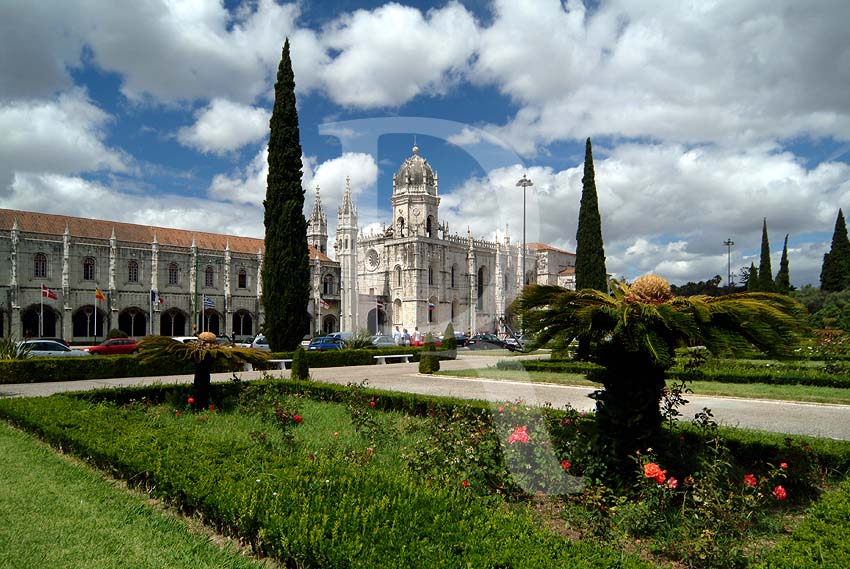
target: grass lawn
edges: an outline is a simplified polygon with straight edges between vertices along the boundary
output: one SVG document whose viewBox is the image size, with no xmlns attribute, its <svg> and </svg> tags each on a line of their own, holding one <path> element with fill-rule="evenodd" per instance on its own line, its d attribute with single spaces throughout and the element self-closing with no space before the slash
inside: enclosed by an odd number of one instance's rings
<svg viewBox="0 0 850 569">
<path fill-rule="evenodd" d="M 132 494 L 107 481 L 97 472 L 86 466 L 72 463 L 32 437 L 0 423 L 0 485 L 3 491 L 0 500 L 0 567 L 13 569 L 48 568 L 88 569 L 175 568 L 257 569 L 270 566 L 217 547 L 206 534 L 190 532 L 186 523 L 173 516 L 154 510 L 141 496 Z"/>
<path fill-rule="evenodd" d="M 703 381 L 694 381 L 687 384 L 695 394 L 705 395 L 825 403 L 850 404 L 850 390 L 838 388 L 800 385 L 775 385 L 754 383 L 746 384 L 738 384 Z M 490 367 L 461 370 L 441 370 L 439 374 L 450 376 L 484 378 L 498 380 L 556 384 L 561 385 L 595 387 L 601 387 L 601 385 L 587 380 L 584 374 L 575 374 L 539 371 L 502 370 Z"/>
</svg>

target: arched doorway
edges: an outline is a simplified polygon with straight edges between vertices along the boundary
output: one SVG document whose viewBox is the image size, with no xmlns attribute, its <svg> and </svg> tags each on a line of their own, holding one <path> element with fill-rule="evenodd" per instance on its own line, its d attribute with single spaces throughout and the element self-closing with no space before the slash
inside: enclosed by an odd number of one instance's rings
<svg viewBox="0 0 850 569">
<path fill-rule="evenodd" d="M 396 299 L 393 304 L 393 324 L 397 326 L 401 326 L 403 324 L 402 319 L 402 303 L 400 299 Z"/>
<path fill-rule="evenodd" d="M 427 307 L 428 315 L 427 320 L 429 324 L 434 324 L 439 322 L 439 302 L 436 296 L 432 296 L 434 297 L 429 298 Z"/>
<path fill-rule="evenodd" d="M 1 311 L 0 312 L 0 337 L 2 337 L 6 336 L 6 322 L 7 320 L 5 312 Z"/>
<path fill-rule="evenodd" d="M 58 317 L 54 309 L 48 306 L 43 306 L 43 320 L 42 317 L 42 307 L 38 305 L 29 308 L 23 312 L 21 316 L 24 336 L 25 338 L 40 337 L 57 337 L 57 323 Z"/>
<path fill-rule="evenodd" d="M 477 298 L 476 309 L 481 311 L 484 307 L 485 289 L 488 283 L 488 276 L 486 267 L 483 266 L 479 268 L 477 276 Z"/>
<path fill-rule="evenodd" d="M 253 319 L 250 313 L 246 310 L 243 309 L 236 311 L 233 316 L 233 325 L 232 327 L 234 339 L 239 338 L 244 339 L 253 335 Z"/>
<path fill-rule="evenodd" d="M 98 338 L 105 337 L 104 329 L 107 329 L 106 314 L 103 310 L 96 310 L 94 306 L 90 305 L 86 305 L 79 308 L 72 316 L 72 334 L 74 338 Z"/>
<path fill-rule="evenodd" d="M 369 312 L 367 316 L 367 328 L 371 334 L 379 334 L 384 333 L 386 326 L 386 314 L 384 310 L 373 308 Z"/>
<path fill-rule="evenodd" d="M 161 335 L 170 336 L 186 336 L 186 315 L 178 309 L 172 308 L 161 314 L 160 331 Z"/>
<path fill-rule="evenodd" d="M 126 309 L 119 314 L 118 321 L 118 329 L 133 337 L 142 337 L 147 335 L 147 312 L 137 307 L 132 307 Z"/>
<path fill-rule="evenodd" d="M 336 331 L 337 331 L 337 320 L 333 315 L 328 315 L 323 317 L 322 326 L 322 334 L 327 335 Z"/>
<path fill-rule="evenodd" d="M 205 309 L 203 316 L 203 331 L 211 332 L 217 335 L 221 335 L 220 326 L 221 318 L 219 313 L 213 309 Z"/>
</svg>

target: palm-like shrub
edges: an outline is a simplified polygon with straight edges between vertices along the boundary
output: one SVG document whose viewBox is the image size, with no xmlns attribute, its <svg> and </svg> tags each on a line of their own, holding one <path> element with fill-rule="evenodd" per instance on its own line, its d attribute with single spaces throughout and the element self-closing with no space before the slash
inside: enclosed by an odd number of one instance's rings
<svg viewBox="0 0 850 569">
<path fill-rule="evenodd" d="M 372 340 L 372 333 L 365 329 L 362 329 L 343 342 L 343 348 L 348 349 L 366 349 L 374 347 Z"/>
<path fill-rule="evenodd" d="M 707 296 L 673 297 L 668 284 L 660 277 L 648 275 L 636 280 L 632 286 L 612 280 L 612 295 L 589 289 L 571 291 L 555 286 L 529 286 L 515 303 L 526 329 L 539 345 L 551 340 L 568 343 L 577 338 L 589 341 L 596 346 L 595 358 L 605 369 L 596 380 L 603 384 L 603 389 L 593 394 L 596 400 L 601 458 L 617 471 L 630 467 L 627 456 L 654 443 L 663 425 L 659 405 L 663 393 L 665 371 L 673 364 L 675 348 L 702 345 L 717 355 L 735 355 L 756 349 L 777 357 L 790 355 L 804 328 L 804 308 L 786 296 L 766 293 L 743 293 L 714 297 Z"/>
<path fill-rule="evenodd" d="M 4 360 L 23 359 L 27 358 L 32 348 L 32 344 L 24 344 L 17 341 L 13 336 L 10 335 L 0 338 L 0 360 Z"/>
<path fill-rule="evenodd" d="M 209 403 L 211 372 L 214 366 L 219 363 L 234 367 L 242 363 L 260 364 L 269 358 L 271 354 L 251 348 L 237 348 L 231 344 L 221 345 L 217 343 L 215 334 L 204 332 L 199 335 L 198 340 L 185 343 L 177 341 L 165 336 L 149 336 L 139 343 L 141 363 L 160 362 L 164 360 L 188 360 L 194 362 L 195 370 L 193 388 L 194 405 L 202 409 L 207 407 Z"/>
</svg>

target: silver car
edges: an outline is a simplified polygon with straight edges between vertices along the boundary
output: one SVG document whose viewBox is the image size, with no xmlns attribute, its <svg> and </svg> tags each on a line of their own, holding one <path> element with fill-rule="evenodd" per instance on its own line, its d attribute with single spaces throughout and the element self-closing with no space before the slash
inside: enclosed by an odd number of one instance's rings
<svg viewBox="0 0 850 569">
<path fill-rule="evenodd" d="M 91 355 L 84 351 L 70 348 L 59 342 L 51 340 L 37 340 L 27 340 L 18 344 L 22 346 L 27 346 L 30 348 L 29 357 L 55 356 L 74 357 Z"/>
<path fill-rule="evenodd" d="M 263 335 L 257 335 L 252 342 L 251 347 L 258 350 L 269 352 L 270 350 L 269 344 L 267 338 Z"/>
</svg>

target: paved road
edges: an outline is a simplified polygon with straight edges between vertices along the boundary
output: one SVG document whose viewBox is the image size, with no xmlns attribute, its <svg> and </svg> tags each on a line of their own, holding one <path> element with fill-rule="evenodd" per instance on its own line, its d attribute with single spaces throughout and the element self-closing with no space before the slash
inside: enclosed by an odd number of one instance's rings
<svg viewBox="0 0 850 569">
<path fill-rule="evenodd" d="M 310 371 L 314 379 L 338 384 L 357 383 L 367 379 L 369 386 L 380 389 L 503 402 L 520 399 L 536 406 L 548 402 L 560 409 L 568 404 L 579 410 L 593 410 L 595 402 L 587 397 L 591 388 L 490 380 L 419 375 L 417 364 L 391 364 L 383 366 L 355 366 L 339 368 L 317 368 Z M 850 440 L 850 406 L 716 397 L 691 396 L 689 405 L 682 410 L 684 417 L 689 418 L 704 407 L 710 408 L 720 424 L 791 434 L 800 434 L 846 440 Z M 0 385 L 0 396 L 45 396 L 65 391 L 164 383 L 191 383 L 192 377 L 186 375 L 142 378 L 129 378 L 31 384 Z M 465 354 L 454 360 L 440 363 L 443 369 L 465 369 L 493 366 L 499 357 Z M 262 377 L 262 372 L 240 372 L 238 376 L 245 381 Z M 213 381 L 228 381 L 232 374 L 214 374 Z M 290 372 L 271 372 L 286 375 Z"/>
</svg>

